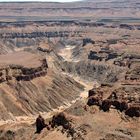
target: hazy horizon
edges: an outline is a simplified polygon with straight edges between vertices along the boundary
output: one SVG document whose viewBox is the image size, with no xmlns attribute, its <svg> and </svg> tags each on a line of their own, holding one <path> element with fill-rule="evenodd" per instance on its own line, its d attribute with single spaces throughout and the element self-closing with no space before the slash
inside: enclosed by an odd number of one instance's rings
<svg viewBox="0 0 140 140">
<path fill-rule="evenodd" d="M 31 1 L 36 2 L 70 2 L 83 1 L 81 0 L 0 0 L 0 2 L 33 2 Z"/>
</svg>

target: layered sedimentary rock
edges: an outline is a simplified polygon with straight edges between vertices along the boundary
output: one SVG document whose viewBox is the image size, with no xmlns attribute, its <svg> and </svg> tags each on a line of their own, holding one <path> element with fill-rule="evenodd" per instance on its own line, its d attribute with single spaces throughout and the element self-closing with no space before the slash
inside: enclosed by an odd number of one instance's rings
<svg viewBox="0 0 140 140">
<path fill-rule="evenodd" d="M 140 103 L 139 90 L 140 90 L 138 86 L 134 85 L 136 86 L 133 85 L 133 87 L 126 86 L 122 86 L 118 88 L 105 86 L 101 86 L 101 87 L 97 89 L 93 89 L 89 91 L 89 95 L 87 105 L 90 106 L 96 105 L 100 107 L 100 109 L 101 109 L 106 112 L 107 111 L 109 111 L 111 107 L 111 105 L 115 107 L 115 109 L 116 109 L 122 112 L 124 111 L 126 115 L 127 115 L 131 117 L 140 117 L 140 110 L 139 105 L 140 107 L 139 101 Z"/>
<path fill-rule="evenodd" d="M 71 78 L 67 76 L 57 72 L 49 66 L 50 62 L 49 63 L 44 54 L 38 50 L 32 50 L 32 52 L 28 52 L 24 51 L 14 52 L 10 54 L 5 55 L 1 55 L 0 66 L 0 91 L 1 95 L 0 99 L 1 101 L 0 108 L 1 112 L 3 112 L 1 116 L 0 117 L 1 120 L 15 119 L 16 117 L 34 115 L 38 114 L 40 112 L 46 112 L 50 111 L 54 108 L 58 108 L 62 105 L 67 105 L 70 101 L 75 100 L 83 89 L 83 86 Z M 57 59 L 57 56 L 55 56 L 55 59 Z M 47 54 L 50 55 L 52 54 Z M 54 56 L 49 56 L 52 57 Z"/>
<path fill-rule="evenodd" d="M 54 71 L 49 70 L 41 72 L 33 73 L 35 75 L 30 74 L 20 77 L 21 79 L 16 78 L 12 77 L 11 79 L 5 79 L 8 80 L 1 83 L 0 82 L 0 87 L 1 99 L 0 97 L 1 103 L 0 108 L 3 113 L 0 118 L 5 120 L 10 119 L 14 119 L 16 115 L 17 116 L 30 115 L 36 114 L 39 112 L 47 112 L 62 105 L 66 104 L 71 100 L 75 100 L 83 87 L 72 79 L 63 75 L 52 72 Z M 32 71 L 23 71 L 26 73 Z M 17 69 L 14 71 L 17 72 Z"/>
<path fill-rule="evenodd" d="M 46 60 L 42 60 L 42 65 L 40 67 L 34 68 L 28 68 L 18 65 L 12 65 L 12 64 L 4 68 L 1 68 L 0 71 L 0 81 L 1 83 L 7 81 L 13 80 L 14 79 L 18 81 L 22 81 L 21 80 L 25 81 L 29 81 L 33 79 L 41 76 L 45 76 L 47 73 L 48 66 Z"/>
</svg>

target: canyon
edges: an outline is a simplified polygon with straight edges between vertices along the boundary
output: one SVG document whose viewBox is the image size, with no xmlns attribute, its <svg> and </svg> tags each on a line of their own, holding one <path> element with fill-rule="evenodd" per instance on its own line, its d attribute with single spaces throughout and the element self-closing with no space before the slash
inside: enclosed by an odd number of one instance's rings
<svg viewBox="0 0 140 140">
<path fill-rule="evenodd" d="M 0 112 L 0 140 L 76 140 L 138 140 L 140 136 L 140 43 L 140 4 L 138 0 L 131 1 L 129 0 L 121 0 L 117 1 L 113 0 L 93 1 L 87 0 L 87 1 L 67 3 L 28 2 L 0 3 Z M 50 129 L 44 128 L 39 135 L 35 133 L 36 129 L 35 121 L 39 114 L 43 116 Z"/>
</svg>

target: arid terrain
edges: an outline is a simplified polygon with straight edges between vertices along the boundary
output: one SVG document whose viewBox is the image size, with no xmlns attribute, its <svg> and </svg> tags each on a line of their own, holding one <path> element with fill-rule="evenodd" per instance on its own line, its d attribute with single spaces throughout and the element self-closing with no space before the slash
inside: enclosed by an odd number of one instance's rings
<svg viewBox="0 0 140 140">
<path fill-rule="evenodd" d="M 0 140 L 140 140 L 140 46 L 140 4 L 139 0 L 99 0 L 86 0 L 81 2 L 63 3 L 27 2 L 15 3 L 0 3 L 0 112 Z M 35 133 L 36 129 L 35 121 L 39 114 L 45 119 L 45 122 L 50 129 L 44 128 L 40 134 Z"/>
</svg>

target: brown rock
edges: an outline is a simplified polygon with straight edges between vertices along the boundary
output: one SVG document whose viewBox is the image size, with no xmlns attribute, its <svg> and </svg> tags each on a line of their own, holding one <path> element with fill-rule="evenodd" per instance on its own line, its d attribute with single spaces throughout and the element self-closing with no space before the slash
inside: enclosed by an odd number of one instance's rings
<svg viewBox="0 0 140 140">
<path fill-rule="evenodd" d="M 99 105 L 99 98 L 97 97 L 90 97 L 88 100 L 87 105 L 90 106 L 95 105 Z"/>
<path fill-rule="evenodd" d="M 129 107 L 125 112 L 125 115 L 127 115 L 131 117 L 140 117 L 140 106 L 133 106 Z"/>
<path fill-rule="evenodd" d="M 50 123 L 50 124 L 53 129 L 55 126 L 63 126 L 64 129 L 70 129 L 71 127 L 71 126 L 67 118 L 66 119 L 66 115 L 63 113 L 59 113 L 58 115 L 54 115 L 51 122 Z"/>
<path fill-rule="evenodd" d="M 109 110 L 111 106 L 111 101 L 107 99 L 105 100 L 103 100 L 102 105 L 101 104 L 100 109 L 102 109 L 104 112 L 109 111 Z"/>
<path fill-rule="evenodd" d="M 36 133 L 40 133 L 47 125 L 46 126 L 45 121 L 44 119 L 40 114 L 36 120 Z"/>
</svg>

